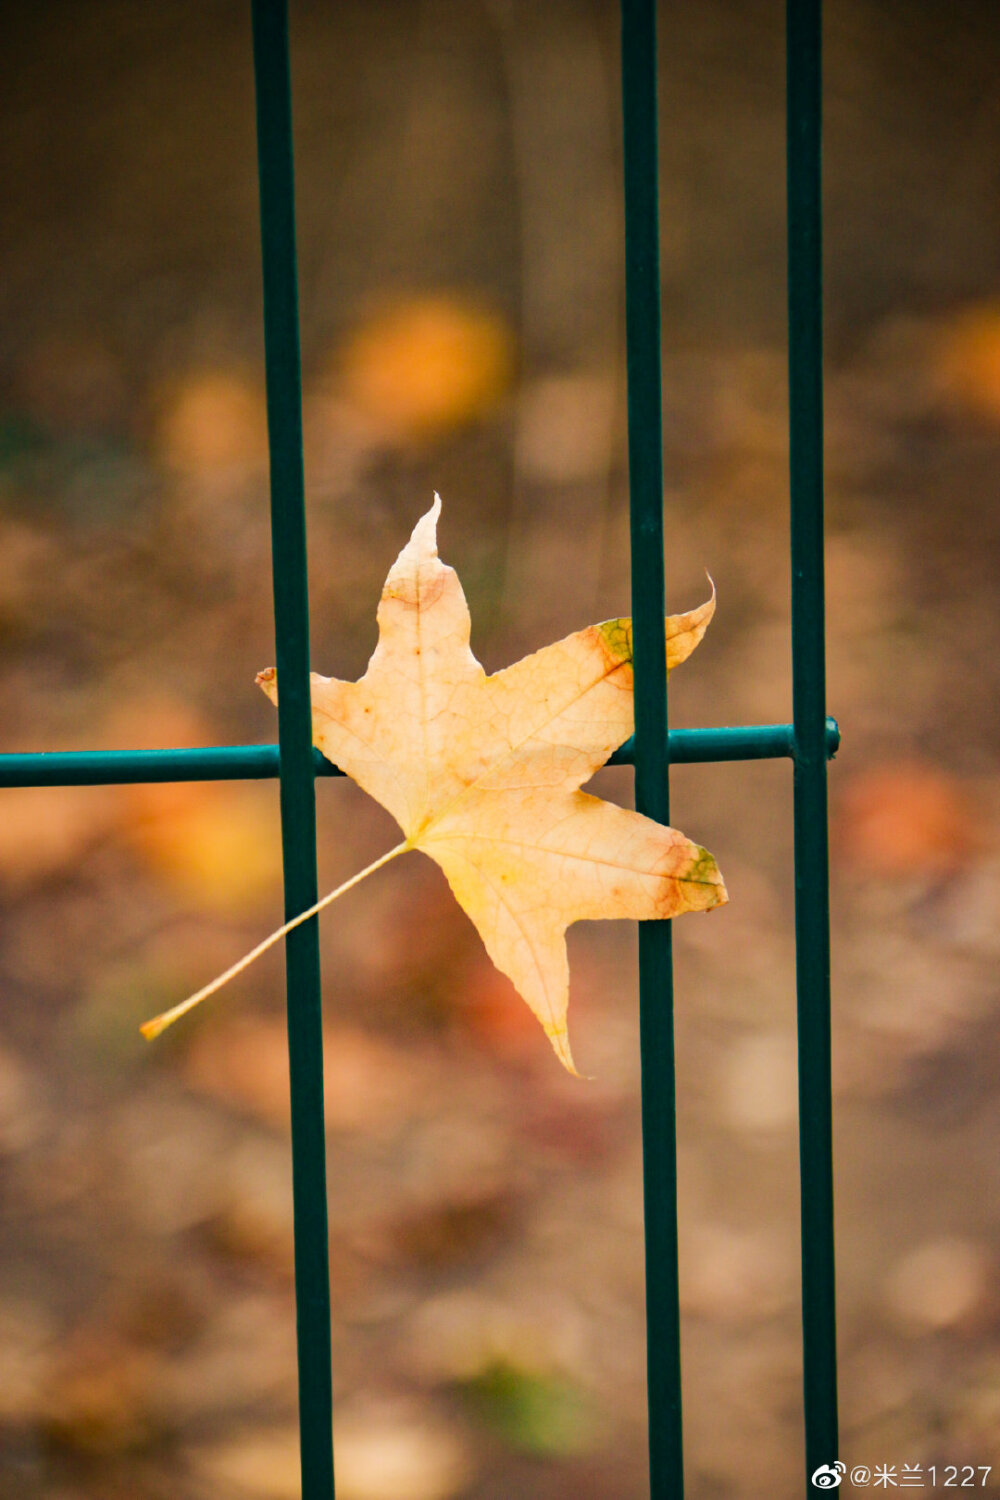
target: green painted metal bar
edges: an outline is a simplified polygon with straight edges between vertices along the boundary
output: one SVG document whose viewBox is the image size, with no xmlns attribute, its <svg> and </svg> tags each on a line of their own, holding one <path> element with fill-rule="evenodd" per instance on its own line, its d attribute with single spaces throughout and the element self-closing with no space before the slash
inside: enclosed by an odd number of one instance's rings
<svg viewBox="0 0 1000 1500">
<path fill-rule="evenodd" d="M 835 1462 L 838 1452 L 830 1008 L 830 971 L 823 527 L 822 233 L 821 180 L 821 0 L 787 0 L 787 143 L 788 263 L 794 769 L 795 916 L 797 960 L 806 1493 L 815 1493 L 809 1478 L 818 1466 Z"/>
<path fill-rule="evenodd" d="M 727 762 L 794 757 L 794 726 L 785 724 L 671 730 L 668 734 L 668 758 L 670 765 Z M 634 765 L 635 746 L 633 736 L 609 758 L 608 765 Z M 826 720 L 826 755 L 832 760 L 840 746 L 840 730 L 834 719 Z M 0 757 L 0 779 L 2 779 L 2 757 Z"/>
<path fill-rule="evenodd" d="M 170 749 L 24 753 L 0 755 L 0 786 L 69 786 L 277 778 L 279 772 L 279 750 L 277 745 Z"/>
<path fill-rule="evenodd" d="M 225 780 L 270 779 L 279 776 L 280 752 L 277 744 L 171 749 L 16 753 L 0 754 L 0 787 L 93 785 Z M 672 765 L 792 757 L 794 753 L 794 726 L 778 724 L 669 731 L 669 755 Z M 322 777 L 341 777 L 343 772 L 313 748 L 313 773 Z M 631 738 L 609 758 L 609 765 L 633 765 L 634 742 Z M 827 757 L 833 758 L 840 744 L 840 732 L 834 720 L 828 718 L 826 732 Z"/>
<path fill-rule="evenodd" d="M 309 670 L 308 588 L 303 463 L 291 97 L 287 0 L 253 0 L 252 11 L 264 300 L 264 317 L 271 486 L 272 554 L 279 703 L 280 782 L 286 921 L 314 903 L 317 897 L 315 797 Z M 287 936 L 286 961 L 291 1098 L 300 1444 L 303 1500 L 333 1500 L 332 1385 L 320 969 L 317 921 L 309 920 Z"/>
<path fill-rule="evenodd" d="M 637 809 L 663 823 L 669 822 L 669 756 L 666 671 L 663 647 L 664 587 L 658 177 L 656 0 L 621 0 L 621 27 L 625 210 L 626 327 L 633 636 L 635 683 L 635 800 Z M 643 922 L 639 929 L 640 1026 L 646 1287 L 647 1387 L 651 1500 L 681 1500 L 683 1493 L 683 1449 L 679 1299 L 672 947 L 670 922 Z"/>
</svg>

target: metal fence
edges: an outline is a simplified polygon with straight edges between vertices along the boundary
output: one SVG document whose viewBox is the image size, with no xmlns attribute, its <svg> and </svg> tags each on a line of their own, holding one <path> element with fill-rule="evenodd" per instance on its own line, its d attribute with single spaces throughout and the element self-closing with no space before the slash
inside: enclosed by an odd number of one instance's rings
<svg viewBox="0 0 1000 1500">
<path fill-rule="evenodd" d="M 795 910 L 797 959 L 806 1494 L 815 1468 L 835 1462 L 838 1450 L 831 1122 L 826 767 L 840 736 L 825 707 L 820 137 L 821 133 L 821 0 L 787 0 L 787 148 L 793 723 L 669 732 L 663 650 L 664 587 L 657 146 L 656 0 L 622 0 L 622 38 L 630 497 L 635 676 L 635 736 L 613 759 L 634 764 L 636 808 L 661 822 L 669 819 L 669 764 L 788 757 L 794 768 Z M 308 605 L 287 0 L 252 0 L 263 267 L 276 653 L 281 692 L 278 745 L 0 756 L 0 786 L 43 786 L 279 777 L 287 920 L 317 899 L 314 777 L 339 773 L 311 746 Z M 651 1500 L 681 1500 L 683 1476 L 671 926 L 647 921 L 639 932 L 650 1472 Z M 330 1321 L 319 948 L 315 917 L 288 934 L 286 946 L 303 1500 L 331 1500 L 334 1495 Z"/>
</svg>

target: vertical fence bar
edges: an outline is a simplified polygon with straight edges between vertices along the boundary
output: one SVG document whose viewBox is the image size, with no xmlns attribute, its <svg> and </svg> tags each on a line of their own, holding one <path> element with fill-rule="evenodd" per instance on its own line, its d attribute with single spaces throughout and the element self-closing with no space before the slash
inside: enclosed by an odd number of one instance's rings
<svg viewBox="0 0 1000 1500">
<path fill-rule="evenodd" d="M 822 228 L 821 193 L 821 0 L 787 0 L 787 149 L 792 620 L 794 760 L 795 905 L 798 1014 L 803 1326 L 807 1493 L 815 1493 L 807 1478 L 819 1465 L 833 1463 L 838 1453 L 837 1365 L 835 1299 L 830 1011 L 830 972 L 823 531 Z"/>
<path fill-rule="evenodd" d="M 637 810 L 666 824 L 669 818 L 667 698 L 664 640 L 664 592 L 657 117 L 656 0 L 622 0 L 622 74 L 624 145 L 627 372 L 635 704 L 635 798 Z M 646 1274 L 647 1364 L 651 1500 L 682 1500 L 683 1468 L 678 1270 L 672 947 L 670 922 L 644 922 L 639 928 L 640 1025 Z"/>
<path fill-rule="evenodd" d="M 286 920 L 314 903 L 317 897 L 314 770 L 312 746 L 307 575 L 290 74 L 286 0 L 252 0 L 264 293 L 267 399 L 271 480 L 272 547 L 279 704 L 280 781 Z M 286 954 L 291 1100 L 300 1428 L 303 1500 L 333 1500 L 331 1350 L 320 974 L 317 921 L 313 919 L 287 935 Z"/>
</svg>

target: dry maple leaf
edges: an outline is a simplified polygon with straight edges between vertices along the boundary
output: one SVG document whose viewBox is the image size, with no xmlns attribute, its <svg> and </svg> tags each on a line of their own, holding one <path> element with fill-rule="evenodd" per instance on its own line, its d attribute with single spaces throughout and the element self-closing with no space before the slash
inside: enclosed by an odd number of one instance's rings
<svg viewBox="0 0 1000 1500">
<path fill-rule="evenodd" d="M 394 816 L 406 839 L 318 905 L 324 905 L 375 868 L 408 849 L 421 849 L 441 866 L 457 900 L 474 923 L 495 966 L 509 978 L 540 1021 L 563 1065 L 575 1073 L 567 1037 L 569 976 L 565 931 L 576 920 L 614 918 L 647 920 L 712 908 L 728 899 L 713 856 L 678 832 L 579 790 L 633 730 L 632 621 L 618 618 L 577 632 L 489 677 L 470 651 L 470 614 L 458 577 L 438 556 L 435 532 L 441 503 L 437 495 L 387 576 L 378 610 L 379 641 L 364 676 L 357 682 L 311 676 L 314 744 Z M 685 659 L 700 641 L 714 612 L 714 598 L 696 610 L 666 619 L 667 670 Z M 144 1030 L 150 1034 L 226 980 L 224 976 Z M 277 700 L 276 672 L 269 668 L 256 679 L 270 698 Z M 253 952 L 254 956 L 288 930 L 289 923 Z"/>
</svg>

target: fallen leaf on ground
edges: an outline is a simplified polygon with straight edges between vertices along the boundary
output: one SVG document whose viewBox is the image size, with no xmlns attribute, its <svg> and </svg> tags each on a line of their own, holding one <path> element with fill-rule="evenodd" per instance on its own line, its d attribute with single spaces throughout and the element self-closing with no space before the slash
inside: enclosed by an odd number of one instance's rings
<svg viewBox="0 0 1000 1500">
<path fill-rule="evenodd" d="M 388 575 L 378 610 L 379 642 L 364 676 L 355 684 L 312 674 L 314 744 L 395 817 L 406 839 L 316 905 L 316 911 L 397 855 L 418 848 L 437 861 L 495 964 L 512 982 L 538 1018 L 563 1064 L 575 1073 L 567 1032 L 569 975 L 565 931 L 577 919 L 657 919 L 714 907 L 728 898 L 713 856 L 677 831 L 579 790 L 633 730 L 632 621 L 614 619 L 577 632 L 489 677 L 469 650 L 471 619 L 458 576 L 438 557 L 436 531 L 441 502 L 437 496 Z M 714 598 L 688 613 L 666 619 L 666 669 L 684 661 L 699 643 L 714 612 Z M 226 981 L 286 931 L 288 923 L 244 960 L 188 1001 L 142 1028 L 149 1037 Z M 257 680 L 276 703 L 277 672 L 268 668 Z"/>
</svg>

